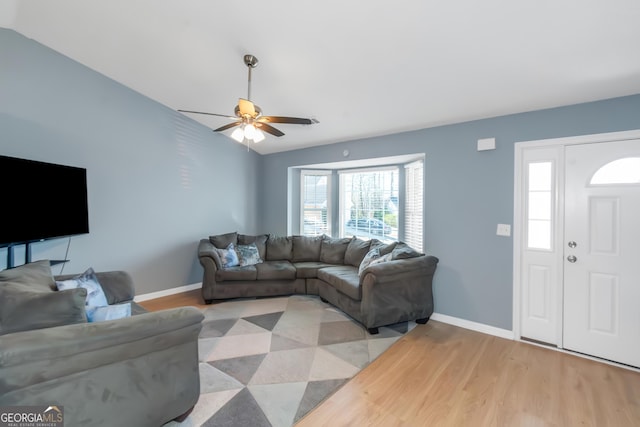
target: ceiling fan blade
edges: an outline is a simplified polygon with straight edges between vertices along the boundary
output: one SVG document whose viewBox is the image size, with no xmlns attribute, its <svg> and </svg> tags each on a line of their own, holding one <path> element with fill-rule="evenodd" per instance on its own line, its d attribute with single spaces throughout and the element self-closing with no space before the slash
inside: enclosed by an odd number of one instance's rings
<svg viewBox="0 0 640 427">
<path fill-rule="evenodd" d="M 242 116 L 247 115 L 251 116 L 251 117 L 255 118 L 257 114 L 256 111 L 254 104 L 250 101 L 245 99 L 240 98 L 238 104 L 239 111 Z"/>
<path fill-rule="evenodd" d="M 235 116 L 225 115 L 213 113 L 204 112 L 187 110 L 178 110 L 176 111 L 187 113 L 191 113 L 208 115 L 222 117 L 233 119 L 237 119 L 236 118 Z"/>
<path fill-rule="evenodd" d="M 320 123 L 316 119 L 302 118 L 291 117 L 273 116 L 262 116 L 256 120 L 263 123 L 277 123 L 296 124 L 311 125 L 309 124 Z"/>
<path fill-rule="evenodd" d="M 238 122 L 233 122 L 213 130 L 216 132 L 224 131 L 233 127 L 241 125 L 243 123 L 240 121 L 236 121 Z"/>
<path fill-rule="evenodd" d="M 283 136 L 285 134 L 272 126 L 262 122 L 256 122 L 254 123 L 257 128 L 261 130 L 277 137 Z"/>
</svg>

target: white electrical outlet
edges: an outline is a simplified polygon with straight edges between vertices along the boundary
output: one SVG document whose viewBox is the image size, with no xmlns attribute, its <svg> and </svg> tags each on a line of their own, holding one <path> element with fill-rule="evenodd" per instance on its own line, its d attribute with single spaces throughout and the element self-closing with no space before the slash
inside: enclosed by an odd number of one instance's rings
<svg viewBox="0 0 640 427">
<path fill-rule="evenodd" d="M 498 224 L 496 234 L 499 236 L 510 236 L 511 234 L 511 228 L 510 224 Z"/>
</svg>

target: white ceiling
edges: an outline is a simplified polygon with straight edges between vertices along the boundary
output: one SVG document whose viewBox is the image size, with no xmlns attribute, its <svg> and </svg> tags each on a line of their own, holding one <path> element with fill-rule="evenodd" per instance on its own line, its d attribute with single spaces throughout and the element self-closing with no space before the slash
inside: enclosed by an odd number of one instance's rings
<svg viewBox="0 0 640 427">
<path fill-rule="evenodd" d="M 239 97 L 247 97 L 247 70 L 242 56 L 250 52 L 261 61 L 253 71 L 251 99 L 262 108 L 263 114 L 317 118 L 318 125 L 275 125 L 287 135 L 279 138 L 271 136 L 252 148 L 263 154 L 509 114 L 640 93 L 640 1 L 636 0 L 439 0 L 369 1 L 325 0 L 236 1 L 188 0 L 4 0 L 0 8 L 0 26 L 9 27 L 173 109 L 188 109 L 231 115 Z M 213 129 L 230 122 L 226 118 L 188 115 Z"/>
</svg>

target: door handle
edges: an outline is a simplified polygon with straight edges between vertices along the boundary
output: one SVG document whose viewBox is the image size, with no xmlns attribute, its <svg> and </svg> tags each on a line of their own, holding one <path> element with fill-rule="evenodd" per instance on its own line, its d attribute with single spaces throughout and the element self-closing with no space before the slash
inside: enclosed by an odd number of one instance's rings
<svg viewBox="0 0 640 427">
<path fill-rule="evenodd" d="M 575 263 L 577 261 L 577 257 L 573 255 L 569 255 L 567 258 L 568 261 L 572 263 Z"/>
<path fill-rule="evenodd" d="M 570 241 L 569 243 L 568 241 L 568 246 L 571 248 L 575 248 L 577 245 L 575 241 Z"/>
</svg>

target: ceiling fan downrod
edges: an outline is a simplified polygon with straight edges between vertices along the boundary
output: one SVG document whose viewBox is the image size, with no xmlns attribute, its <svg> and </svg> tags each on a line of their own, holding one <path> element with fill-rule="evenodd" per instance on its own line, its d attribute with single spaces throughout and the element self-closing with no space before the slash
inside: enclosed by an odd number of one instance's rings
<svg viewBox="0 0 640 427">
<path fill-rule="evenodd" d="M 256 67 L 258 63 L 258 59 L 254 56 L 249 54 L 245 54 L 247 55 L 244 55 L 244 62 L 246 66 L 247 64 L 248 70 L 248 91 L 247 100 L 251 101 L 251 70 Z"/>
</svg>

